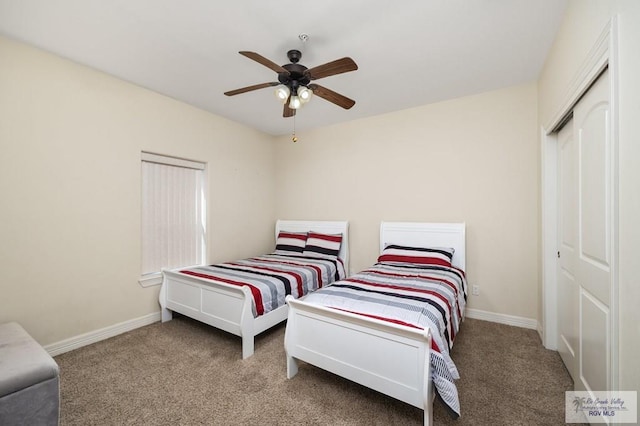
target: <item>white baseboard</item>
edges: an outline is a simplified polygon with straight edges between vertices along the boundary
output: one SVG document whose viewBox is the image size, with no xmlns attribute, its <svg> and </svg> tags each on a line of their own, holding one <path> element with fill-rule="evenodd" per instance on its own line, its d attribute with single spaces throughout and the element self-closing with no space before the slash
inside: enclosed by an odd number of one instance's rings
<svg viewBox="0 0 640 426">
<path fill-rule="evenodd" d="M 542 324 L 541 322 L 537 322 L 537 331 L 542 342 L 544 343 L 544 337 Z"/>
<path fill-rule="evenodd" d="M 126 321 L 110 326 L 80 335 L 58 342 L 44 346 L 44 349 L 53 357 L 79 348 L 91 344 L 104 340 L 129 331 L 160 321 L 160 311 L 138 318 Z"/>
<path fill-rule="evenodd" d="M 115 336 L 159 321 L 161 320 L 161 313 L 157 312 L 135 319 L 123 322 L 64 340 L 59 342 L 44 346 L 44 349 L 53 357 Z M 499 323 L 507 325 L 536 330 L 540 331 L 537 320 L 523 317 L 495 313 L 471 308 L 466 308 L 466 317 L 476 319 Z"/>
<path fill-rule="evenodd" d="M 524 328 L 536 330 L 538 329 L 538 321 L 534 319 L 510 315 L 490 312 L 471 308 L 466 308 L 466 317 L 476 319 Z"/>
</svg>

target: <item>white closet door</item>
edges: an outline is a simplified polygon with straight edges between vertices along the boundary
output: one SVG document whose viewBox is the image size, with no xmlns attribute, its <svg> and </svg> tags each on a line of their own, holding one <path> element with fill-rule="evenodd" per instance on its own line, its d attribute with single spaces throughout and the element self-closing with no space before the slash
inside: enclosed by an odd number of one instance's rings
<svg viewBox="0 0 640 426">
<path fill-rule="evenodd" d="M 610 321 L 609 311 L 611 287 L 612 221 L 612 172 L 611 168 L 612 146 L 610 135 L 610 112 L 608 72 L 604 72 L 574 108 L 574 135 L 577 139 L 578 157 L 578 245 L 576 269 L 576 279 L 580 286 L 579 303 L 579 332 L 580 356 L 578 365 L 579 373 L 575 384 L 576 389 L 597 390 L 610 390 L 610 354 L 611 350 Z"/>
<path fill-rule="evenodd" d="M 559 212 L 558 313 L 558 346 L 561 356 L 573 378 L 576 390 L 605 391 L 611 388 L 610 366 L 611 343 L 610 302 L 611 286 L 613 190 L 612 169 L 612 146 L 610 136 L 609 76 L 606 70 L 576 105 L 573 110 L 573 118 L 558 134 L 558 199 Z"/>
<path fill-rule="evenodd" d="M 558 234 L 559 238 L 558 246 L 559 252 L 558 275 L 558 340 L 557 344 L 558 350 L 575 383 L 576 379 L 579 346 L 578 341 L 578 322 L 579 312 L 578 308 L 579 292 L 579 287 L 576 281 L 576 273 L 575 268 L 577 248 L 578 221 L 577 217 L 578 211 L 577 207 L 578 203 L 577 189 L 578 185 L 576 141 L 574 137 L 573 119 L 561 129 L 558 135 L 558 197 L 559 215 L 558 220 L 559 230 Z"/>
</svg>

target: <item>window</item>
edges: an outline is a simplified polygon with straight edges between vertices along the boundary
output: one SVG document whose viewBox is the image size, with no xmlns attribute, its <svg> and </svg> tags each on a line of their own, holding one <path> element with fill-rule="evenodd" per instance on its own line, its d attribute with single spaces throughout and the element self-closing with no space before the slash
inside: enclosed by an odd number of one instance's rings
<svg viewBox="0 0 640 426">
<path fill-rule="evenodd" d="M 142 152 L 142 267 L 140 283 L 144 287 L 161 283 L 161 268 L 176 268 L 204 263 L 206 248 L 206 209 L 205 186 L 205 164 L 198 162 Z"/>
</svg>

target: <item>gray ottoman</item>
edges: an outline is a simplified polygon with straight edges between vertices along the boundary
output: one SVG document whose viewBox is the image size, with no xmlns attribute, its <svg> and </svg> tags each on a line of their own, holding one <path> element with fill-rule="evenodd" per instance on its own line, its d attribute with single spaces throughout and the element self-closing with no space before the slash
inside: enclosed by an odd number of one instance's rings
<svg viewBox="0 0 640 426">
<path fill-rule="evenodd" d="M 0 324 L 0 425 L 57 425 L 59 420 L 59 370 L 58 366 L 51 356 L 16 322 Z"/>
</svg>

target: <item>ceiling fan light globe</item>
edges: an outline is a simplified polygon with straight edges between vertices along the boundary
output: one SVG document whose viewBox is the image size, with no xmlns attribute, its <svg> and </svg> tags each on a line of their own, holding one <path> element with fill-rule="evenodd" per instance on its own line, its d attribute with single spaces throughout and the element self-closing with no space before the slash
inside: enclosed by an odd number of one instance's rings
<svg viewBox="0 0 640 426">
<path fill-rule="evenodd" d="M 297 109 L 301 107 L 302 106 L 302 102 L 301 102 L 299 97 L 297 96 L 291 96 L 289 107 L 292 109 Z"/>
<path fill-rule="evenodd" d="M 276 88 L 274 92 L 276 97 L 283 103 L 285 103 L 289 97 L 290 91 L 288 87 L 284 85 L 281 85 Z"/>
<path fill-rule="evenodd" d="M 299 87 L 297 93 L 299 98 L 302 103 L 307 103 L 311 98 L 313 94 L 312 90 L 306 87 Z"/>
</svg>

